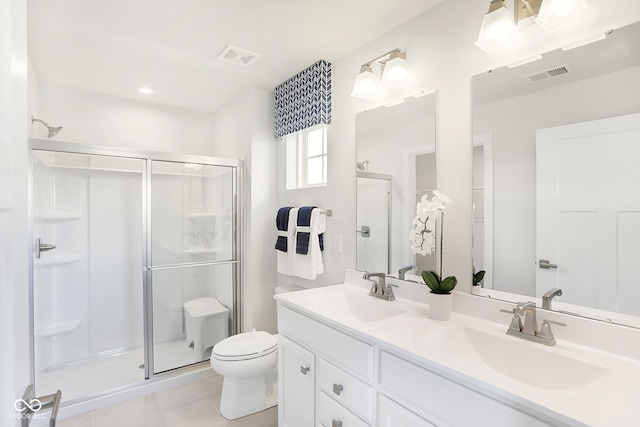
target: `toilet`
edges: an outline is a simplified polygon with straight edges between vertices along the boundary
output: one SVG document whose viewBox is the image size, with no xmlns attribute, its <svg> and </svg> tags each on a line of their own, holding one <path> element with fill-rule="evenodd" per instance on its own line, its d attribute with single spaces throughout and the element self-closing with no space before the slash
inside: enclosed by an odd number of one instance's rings
<svg viewBox="0 0 640 427">
<path fill-rule="evenodd" d="M 223 340 L 228 337 L 229 310 L 225 307 L 215 298 L 208 297 L 195 299 L 184 303 L 186 338 L 187 347 L 193 345 L 196 360 L 206 360 L 205 353 L 208 348 Z"/>
<path fill-rule="evenodd" d="M 269 408 L 278 404 L 277 364 L 278 360 L 278 335 L 271 335 L 266 331 L 255 331 L 239 334 L 225 339 L 214 346 L 211 353 L 210 364 L 215 371 L 224 377 L 220 407 L 220 413 L 226 418 L 231 420 L 246 416 Z M 275 294 L 301 290 L 305 288 L 295 285 L 283 285 L 275 288 Z"/>
<path fill-rule="evenodd" d="M 231 420 L 249 415 L 277 405 L 278 401 L 277 381 L 278 345 L 277 335 L 271 335 L 266 331 L 255 331 L 238 334 L 225 339 L 214 346 L 211 354 L 210 363 L 213 369 L 224 377 L 220 407 L 220 413 L 226 418 Z"/>
</svg>

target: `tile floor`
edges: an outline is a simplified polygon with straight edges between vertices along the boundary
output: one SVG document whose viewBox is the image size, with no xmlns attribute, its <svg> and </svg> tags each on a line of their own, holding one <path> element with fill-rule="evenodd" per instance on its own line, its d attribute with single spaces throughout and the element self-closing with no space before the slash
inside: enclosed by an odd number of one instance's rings
<svg viewBox="0 0 640 427">
<path fill-rule="evenodd" d="M 58 422 L 57 427 L 109 427 L 116 426 L 149 427 L 276 427 L 278 423 L 277 412 L 277 406 L 256 414 L 230 421 L 221 416 L 218 410 L 220 403 L 223 378 L 215 373 L 197 381 L 158 392 L 70 418 Z"/>
</svg>

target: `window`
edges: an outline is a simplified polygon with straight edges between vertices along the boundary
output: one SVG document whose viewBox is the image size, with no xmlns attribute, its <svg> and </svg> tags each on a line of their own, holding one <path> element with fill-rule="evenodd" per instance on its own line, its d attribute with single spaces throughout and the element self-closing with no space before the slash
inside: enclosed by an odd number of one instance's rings
<svg viewBox="0 0 640 427">
<path fill-rule="evenodd" d="M 300 131 L 287 137 L 287 189 L 304 188 L 327 185 L 327 127 L 322 125 Z"/>
</svg>

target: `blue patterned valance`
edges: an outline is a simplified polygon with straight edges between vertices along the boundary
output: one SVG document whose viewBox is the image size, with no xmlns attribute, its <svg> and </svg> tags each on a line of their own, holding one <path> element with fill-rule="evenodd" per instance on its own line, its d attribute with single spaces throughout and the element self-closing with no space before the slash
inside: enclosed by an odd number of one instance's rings
<svg viewBox="0 0 640 427">
<path fill-rule="evenodd" d="M 331 123 L 331 64 L 325 60 L 320 60 L 275 88 L 275 137 L 279 138 L 283 136 L 315 125 Z"/>
</svg>

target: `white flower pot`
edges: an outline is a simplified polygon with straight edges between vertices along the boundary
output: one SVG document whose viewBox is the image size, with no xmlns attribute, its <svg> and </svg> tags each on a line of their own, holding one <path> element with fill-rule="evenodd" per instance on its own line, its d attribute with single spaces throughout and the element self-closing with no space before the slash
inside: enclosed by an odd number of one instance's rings
<svg viewBox="0 0 640 427">
<path fill-rule="evenodd" d="M 431 319 L 443 321 L 450 320 L 451 316 L 452 306 L 452 301 L 453 297 L 452 294 L 441 294 L 429 293 L 429 315 Z"/>
</svg>

